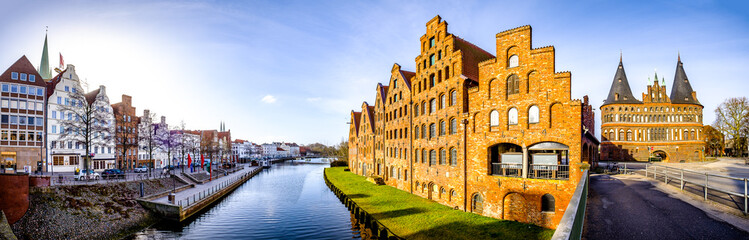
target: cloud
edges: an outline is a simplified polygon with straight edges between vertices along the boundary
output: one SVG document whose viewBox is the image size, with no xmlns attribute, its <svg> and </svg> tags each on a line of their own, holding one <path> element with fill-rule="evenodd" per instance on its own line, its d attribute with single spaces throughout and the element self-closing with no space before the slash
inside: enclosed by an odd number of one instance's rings
<svg viewBox="0 0 749 240">
<path fill-rule="evenodd" d="M 263 102 L 268 103 L 270 103 L 268 104 L 273 103 L 277 101 L 276 97 L 275 97 L 271 95 L 267 95 L 260 100 Z"/>
<path fill-rule="evenodd" d="M 311 102 L 316 102 L 321 100 L 321 98 L 319 97 L 316 97 L 312 98 L 307 98 L 306 101 Z"/>
</svg>

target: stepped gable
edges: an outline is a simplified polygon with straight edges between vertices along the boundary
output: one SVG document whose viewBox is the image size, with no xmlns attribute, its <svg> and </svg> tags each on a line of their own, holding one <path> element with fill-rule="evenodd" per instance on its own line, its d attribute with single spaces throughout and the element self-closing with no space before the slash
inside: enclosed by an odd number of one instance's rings
<svg viewBox="0 0 749 240">
<path fill-rule="evenodd" d="M 642 102 L 636 99 L 632 94 L 631 89 L 626 76 L 621 57 L 620 56 L 620 61 L 615 75 L 609 92 L 608 96 L 603 105 L 614 104 L 641 104 Z"/>
<path fill-rule="evenodd" d="M 700 102 L 696 99 L 696 94 L 693 90 L 686 74 L 679 56 L 678 58 L 676 70 L 672 86 L 672 90 L 670 96 L 671 102 L 677 104 L 693 104 L 702 106 Z"/>
<path fill-rule="evenodd" d="M 479 77 L 478 71 L 478 67 L 479 63 L 490 59 L 495 58 L 492 54 L 461 38 L 453 34 L 455 41 L 455 48 L 463 53 L 462 74 L 474 81 L 478 81 Z"/>
</svg>

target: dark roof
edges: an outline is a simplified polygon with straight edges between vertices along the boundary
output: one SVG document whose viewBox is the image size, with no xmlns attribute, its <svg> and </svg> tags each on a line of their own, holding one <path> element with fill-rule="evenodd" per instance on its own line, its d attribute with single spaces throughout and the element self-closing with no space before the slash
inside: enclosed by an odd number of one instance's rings
<svg viewBox="0 0 749 240">
<path fill-rule="evenodd" d="M 4 72 L 0 76 L 0 82 L 7 82 L 21 84 L 29 85 L 33 85 L 46 88 L 46 82 L 29 61 L 25 55 L 20 58 L 13 64 Z M 24 73 L 35 76 L 35 82 L 16 80 L 11 79 L 11 73 L 13 72 Z"/>
<path fill-rule="evenodd" d="M 637 104 L 642 102 L 636 99 L 632 94 L 626 75 L 621 58 L 609 92 L 608 96 L 603 105 L 614 104 Z M 618 94 L 619 98 L 617 99 L 615 94 Z"/>
<path fill-rule="evenodd" d="M 479 75 L 478 70 L 478 64 L 483 61 L 493 58 L 495 57 L 488 52 L 461 38 L 453 34 L 455 41 L 455 48 L 461 51 L 463 55 L 462 70 L 462 74 L 469 78 L 473 80 L 478 80 Z"/>
<path fill-rule="evenodd" d="M 50 79 L 46 81 L 46 95 L 48 99 L 52 94 L 53 94 L 57 84 L 60 82 L 61 82 L 63 74 L 68 70 L 66 69 Z"/>
<path fill-rule="evenodd" d="M 383 105 L 383 107 L 386 102 L 386 98 L 388 93 L 389 86 L 383 85 L 380 83 L 378 83 L 378 85 L 380 88 L 380 92 L 381 100 Z"/>
<path fill-rule="evenodd" d="M 100 88 L 97 88 L 97 89 L 88 93 L 84 94 L 84 96 L 89 105 L 93 104 L 95 102 L 96 98 L 100 91 Z"/>
<path fill-rule="evenodd" d="M 352 123 L 355 127 L 355 131 L 358 137 L 359 121 L 361 116 L 361 112 L 356 112 L 352 111 L 353 122 Z"/>
<path fill-rule="evenodd" d="M 416 75 L 415 72 L 408 71 L 402 70 L 400 70 L 400 72 L 405 82 L 405 83 L 409 90 L 411 90 L 411 84 L 410 80 Z"/>
<path fill-rule="evenodd" d="M 690 104 L 701 105 L 699 101 L 694 97 L 692 96 L 693 90 L 685 72 L 683 68 L 683 64 L 681 61 L 679 55 L 678 59 L 675 75 L 670 96 L 672 103 L 679 104 Z"/>
<path fill-rule="evenodd" d="M 370 126 L 370 129 L 369 129 L 372 133 L 374 130 L 374 106 L 369 106 L 366 102 L 364 103 L 366 106 L 366 111 L 368 118 Z"/>
</svg>

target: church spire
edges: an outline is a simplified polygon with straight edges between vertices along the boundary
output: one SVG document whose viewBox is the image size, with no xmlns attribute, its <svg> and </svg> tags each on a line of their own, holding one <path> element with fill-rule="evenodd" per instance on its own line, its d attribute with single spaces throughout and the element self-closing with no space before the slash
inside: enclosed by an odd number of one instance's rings
<svg viewBox="0 0 749 240">
<path fill-rule="evenodd" d="M 618 103 L 641 103 L 639 100 L 635 99 L 631 92 L 631 89 L 629 85 L 623 65 L 622 58 L 620 52 L 620 61 L 609 92 L 608 96 L 603 105 L 613 104 Z"/>
<path fill-rule="evenodd" d="M 697 99 L 696 94 L 693 90 L 686 74 L 683 67 L 683 64 L 680 59 L 680 53 L 677 59 L 677 65 L 671 93 L 670 97 L 672 103 L 687 104 L 692 104 L 701 105 Z"/>
<path fill-rule="evenodd" d="M 41 60 L 38 71 L 44 80 L 52 78 L 49 65 L 48 52 L 47 34 L 45 29 L 45 38 L 44 42 L 42 55 Z"/>
</svg>

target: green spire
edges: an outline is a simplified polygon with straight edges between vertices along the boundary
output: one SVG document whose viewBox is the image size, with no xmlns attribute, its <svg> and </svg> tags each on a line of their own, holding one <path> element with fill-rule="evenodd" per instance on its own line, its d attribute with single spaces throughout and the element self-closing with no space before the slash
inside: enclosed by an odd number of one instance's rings
<svg viewBox="0 0 749 240">
<path fill-rule="evenodd" d="M 45 32 L 45 37 L 42 56 L 40 65 L 38 71 L 44 80 L 52 78 L 49 65 L 48 52 L 47 35 Z"/>
</svg>

